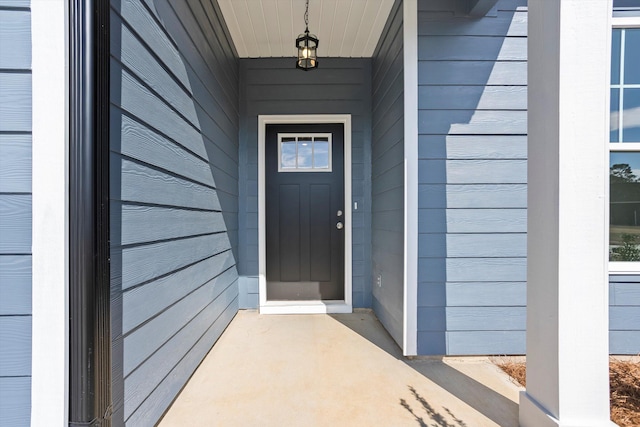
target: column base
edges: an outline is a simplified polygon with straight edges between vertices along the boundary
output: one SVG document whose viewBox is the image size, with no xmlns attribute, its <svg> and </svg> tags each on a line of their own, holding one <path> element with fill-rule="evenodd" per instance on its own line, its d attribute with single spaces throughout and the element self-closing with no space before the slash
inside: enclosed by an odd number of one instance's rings
<svg viewBox="0 0 640 427">
<path fill-rule="evenodd" d="M 608 417 L 605 419 L 583 420 L 578 420 L 574 419 L 569 421 L 559 420 L 552 415 L 537 401 L 525 391 L 520 392 L 519 407 L 519 425 L 522 427 L 617 427 L 617 424 L 613 423 Z"/>
</svg>

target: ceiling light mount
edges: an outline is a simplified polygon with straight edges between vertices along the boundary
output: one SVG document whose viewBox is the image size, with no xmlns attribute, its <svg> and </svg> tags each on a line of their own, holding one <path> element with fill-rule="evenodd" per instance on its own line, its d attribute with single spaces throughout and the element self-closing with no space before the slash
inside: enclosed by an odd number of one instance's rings
<svg viewBox="0 0 640 427">
<path fill-rule="evenodd" d="M 296 67 L 305 71 L 309 71 L 318 67 L 317 54 L 317 49 L 319 41 L 316 35 L 309 33 L 308 24 L 308 18 L 309 0 L 306 0 L 306 7 L 304 16 L 305 24 L 305 32 L 297 37 L 296 42 L 296 46 L 298 50 L 298 55 L 296 63 Z"/>
</svg>

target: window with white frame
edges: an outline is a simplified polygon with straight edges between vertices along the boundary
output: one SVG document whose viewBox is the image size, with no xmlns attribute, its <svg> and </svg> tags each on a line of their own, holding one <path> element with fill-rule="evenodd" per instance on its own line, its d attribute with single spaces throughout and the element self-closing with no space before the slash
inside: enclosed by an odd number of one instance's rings
<svg viewBox="0 0 640 427">
<path fill-rule="evenodd" d="M 612 36 L 610 115 L 610 171 L 610 202 L 609 249 L 610 272 L 640 271 L 640 17 L 614 21 Z"/>
<path fill-rule="evenodd" d="M 278 172 L 332 172 L 332 167 L 331 161 L 332 157 L 332 135 L 329 133 L 316 133 L 312 134 L 278 134 Z"/>
</svg>

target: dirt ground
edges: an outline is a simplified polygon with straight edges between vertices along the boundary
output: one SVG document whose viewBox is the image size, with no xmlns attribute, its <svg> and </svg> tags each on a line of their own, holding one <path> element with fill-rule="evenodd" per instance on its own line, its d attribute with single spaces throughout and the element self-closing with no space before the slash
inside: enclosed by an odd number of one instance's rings
<svg viewBox="0 0 640 427">
<path fill-rule="evenodd" d="M 635 427 L 640 426 L 640 361 L 636 360 L 619 360 L 611 357 L 610 362 L 610 373 L 611 419 L 621 427 Z M 497 365 L 511 377 L 514 381 L 523 386 L 526 386 L 526 366 L 524 362 L 505 359 L 495 361 Z"/>
</svg>

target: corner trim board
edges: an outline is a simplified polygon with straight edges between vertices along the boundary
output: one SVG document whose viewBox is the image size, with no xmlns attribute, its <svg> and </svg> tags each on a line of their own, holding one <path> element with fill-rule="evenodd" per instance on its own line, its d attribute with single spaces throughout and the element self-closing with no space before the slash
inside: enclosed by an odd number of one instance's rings
<svg viewBox="0 0 640 427">
<path fill-rule="evenodd" d="M 307 314 L 330 313 L 352 313 L 352 212 L 353 208 L 351 182 L 352 178 L 351 137 L 351 114 L 326 115 L 258 115 L 258 222 L 259 244 L 259 309 L 261 314 Z M 266 301 L 266 227 L 265 198 L 266 194 L 265 175 L 265 148 L 266 128 L 267 124 L 297 124 L 335 123 L 344 124 L 344 167 L 345 195 L 345 297 L 344 301 Z"/>
<path fill-rule="evenodd" d="M 405 166 L 404 205 L 404 284 L 403 355 L 408 356 L 417 355 L 417 341 L 418 253 L 418 196 L 419 192 L 418 177 L 418 42 L 418 7 L 417 0 L 403 0 L 403 57 L 404 79 L 404 162 Z"/>
<path fill-rule="evenodd" d="M 68 238 L 69 222 L 69 175 L 68 160 L 69 148 L 68 131 L 69 117 L 68 108 L 69 82 L 67 68 L 69 57 L 66 49 L 68 45 L 68 12 L 65 0 L 31 0 L 32 55 L 32 131 L 33 135 L 32 186 L 32 330 L 31 425 L 68 425 L 69 334 L 68 324 L 69 316 L 69 242 Z"/>
</svg>

